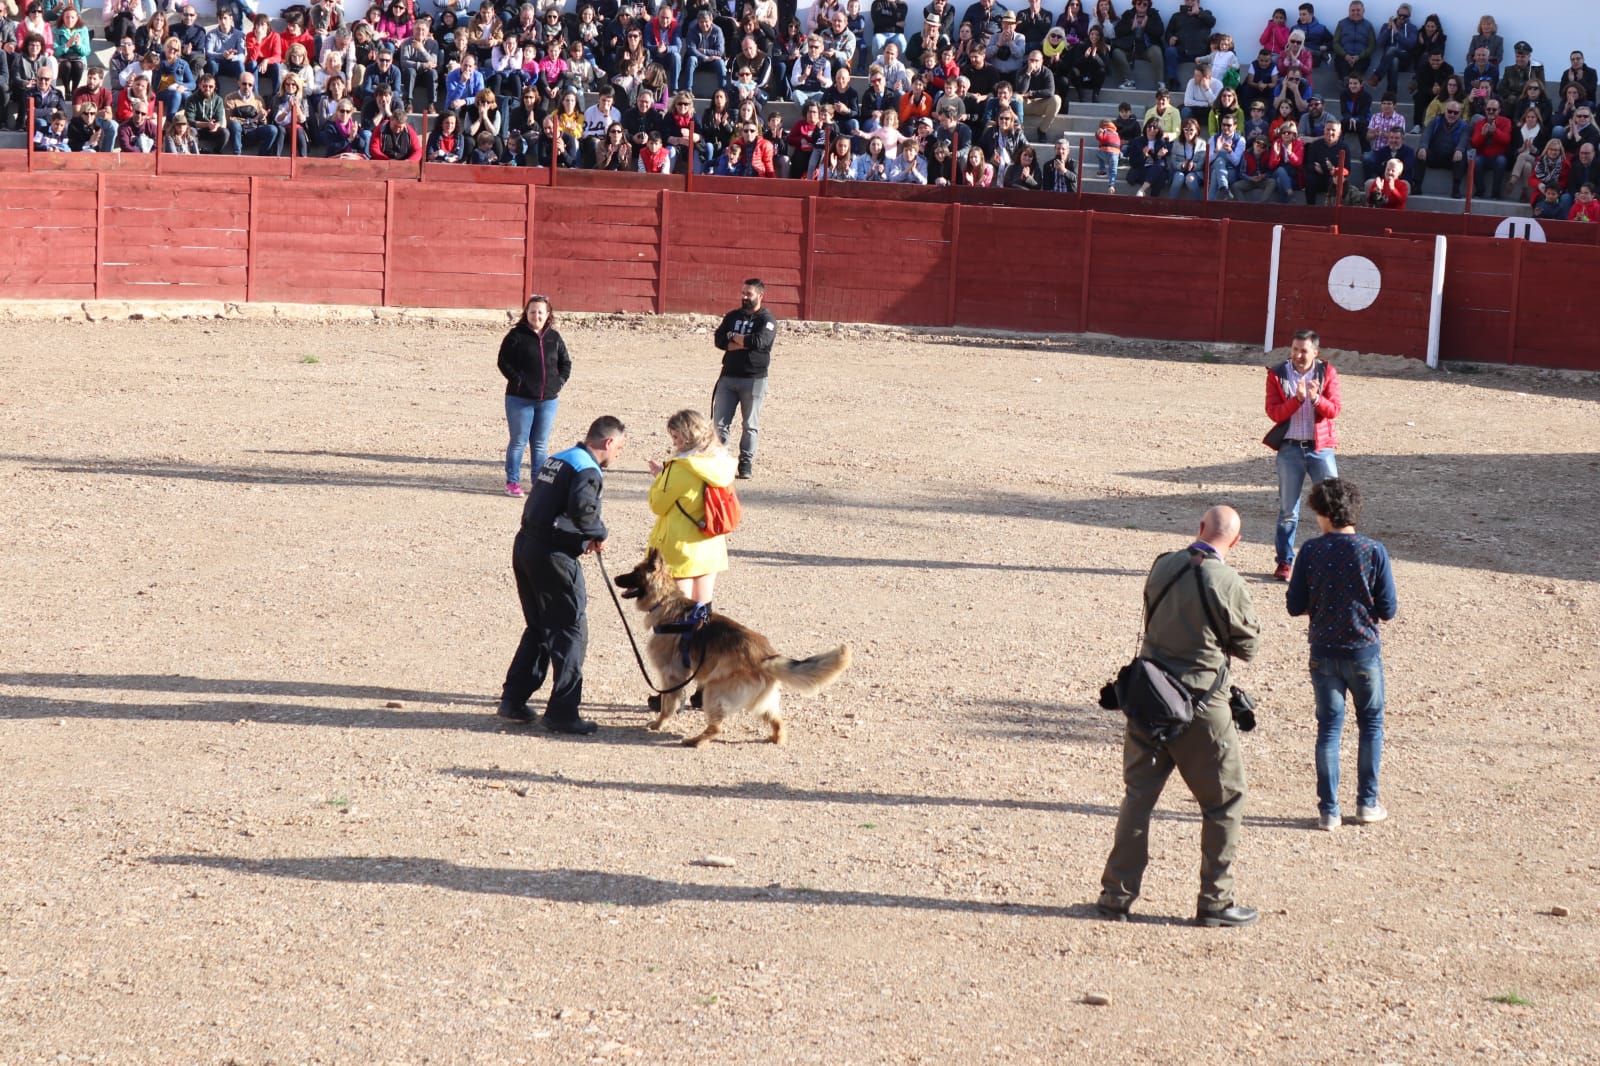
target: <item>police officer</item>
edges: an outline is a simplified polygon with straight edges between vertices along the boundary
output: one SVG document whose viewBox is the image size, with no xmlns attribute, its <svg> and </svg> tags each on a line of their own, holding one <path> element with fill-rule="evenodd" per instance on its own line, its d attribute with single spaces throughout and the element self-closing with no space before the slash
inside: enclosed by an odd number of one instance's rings
<svg viewBox="0 0 1600 1066">
<path fill-rule="evenodd" d="M 1125 794 L 1119 814 L 1114 845 L 1105 867 L 1097 910 L 1103 918 L 1126 921 L 1129 907 L 1140 893 L 1147 861 L 1150 816 L 1173 769 L 1177 768 L 1201 808 L 1202 879 L 1195 922 L 1203 926 L 1245 926 L 1257 921 L 1257 910 L 1235 904 L 1231 868 L 1240 831 L 1246 788 L 1240 745 L 1225 686 L 1228 655 L 1246 661 L 1254 657 L 1259 643 L 1259 624 L 1244 581 L 1223 559 L 1241 539 L 1241 518 L 1232 507 L 1212 507 L 1202 518 L 1198 538 L 1187 550 L 1167 553 L 1157 559 L 1145 583 L 1144 596 L 1148 620 L 1141 656 L 1152 659 L 1175 676 L 1199 698 L 1209 693 L 1186 730 L 1161 747 L 1135 722 L 1127 722 L 1124 746 Z"/>
<path fill-rule="evenodd" d="M 602 471 L 622 454 L 626 429 L 618 418 L 603 415 L 592 423 L 583 442 L 548 458 L 535 476 L 514 544 L 513 567 L 526 628 L 506 676 L 497 714 L 516 722 L 531 723 L 533 716 L 526 703 L 552 670 L 554 677 L 542 723 L 551 732 L 584 735 L 595 733 L 597 724 L 579 717 L 587 640 L 586 587 L 578 556 L 603 549 L 608 534 L 601 518 Z"/>
<path fill-rule="evenodd" d="M 763 305 L 765 287 L 760 278 L 745 280 L 741 290 L 741 307 L 727 313 L 714 335 L 715 346 L 724 352 L 721 373 L 713 392 L 712 417 L 720 442 L 726 445 L 736 409 L 742 412 L 742 430 L 736 476 L 741 479 L 751 478 L 759 430 L 760 411 L 767 389 L 767 377 L 776 326 L 775 317 Z"/>
</svg>

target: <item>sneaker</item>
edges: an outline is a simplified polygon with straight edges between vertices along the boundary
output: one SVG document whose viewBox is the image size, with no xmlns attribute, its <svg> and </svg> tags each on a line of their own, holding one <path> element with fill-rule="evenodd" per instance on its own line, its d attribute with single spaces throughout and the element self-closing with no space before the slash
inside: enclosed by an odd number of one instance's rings
<svg viewBox="0 0 1600 1066">
<path fill-rule="evenodd" d="M 1122 82 L 1119 89 L 1130 90 L 1137 89 L 1137 82 L 1132 79 L 1127 79 Z"/>
<path fill-rule="evenodd" d="M 1378 823 L 1387 819 L 1388 813 L 1385 807 L 1380 804 L 1369 806 L 1358 806 L 1356 820 L 1357 824 L 1365 825 Z"/>
<path fill-rule="evenodd" d="M 505 494 L 510 497 L 517 498 L 522 498 L 525 494 L 521 487 L 519 482 L 512 481 L 505 484 Z"/>
<path fill-rule="evenodd" d="M 1319 814 L 1317 828 L 1322 831 L 1331 832 L 1338 830 L 1342 824 L 1342 819 L 1340 815 L 1336 814 Z"/>
<path fill-rule="evenodd" d="M 1292 573 L 1292 564 L 1287 562 L 1282 562 L 1277 565 L 1273 574 L 1273 578 L 1278 581 L 1286 582 L 1290 580 Z"/>
</svg>

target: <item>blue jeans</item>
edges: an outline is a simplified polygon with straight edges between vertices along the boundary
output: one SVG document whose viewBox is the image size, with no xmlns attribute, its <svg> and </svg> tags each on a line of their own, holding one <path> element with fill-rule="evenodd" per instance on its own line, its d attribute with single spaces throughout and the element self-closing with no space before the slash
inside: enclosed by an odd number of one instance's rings
<svg viewBox="0 0 1600 1066">
<path fill-rule="evenodd" d="M 739 442 L 739 465 L 747 469 L 753 461 L 759 438 L 760 411 L 767 390 L 768 378 L 763 377 L 719 377 L 714 387 L 712 418 L 719 439 L 723 444 L 727 444 L 736 411 L 742 416 L 742 430 Z"/>
<path fill-rule="evenodd" d="M 1330 448 L 1314 451 L 1311 445 L 1286 440 L 1277 454 L 1277 466 L 1279 497 L 1279 513 L 1276 531 L 1276 562 L 1292 563 L 1295 555 L 1294 547 L 1302 490 L 1308 474 L 1313 484 L 1338 476 L 1334 451 Z"/>
<path fill-rule="evenodd" d="M 1403 69 L 1409 69 L 1411 64 L 1409 59 L 1398 46 L 1391 45 L 1381 56 L 1375 69 L 1383 73 L 1386 78 L 1386 87 L 1389 92 L 1397 92 L 1398 74 Z"/>
<path fill-rule="evenodd" d="M 1208 198 L 1214 200 L 1232 197 L 1230 186 L 1238 178 L 1238 170 L 1229 162 L 1219 162 L 1213 162 L 1208 191 Z"/>
<path fill-rule="evenodd" d="M 1346 691 L 1354 703 L 1359 730 L 1357 804 L 1368 807 L 1377 805 L 1379 796 L 1378 784 L 1383 741 L 1384 679 L 1381 653 L 1375 650 L 1369 657 L 1356 659 L 1329 658 L 1313 656 L 1310 661 L 1310 672 L 1315 698 L 1317 729 L 1315 756 L 1319 814 L 1339 816 L 1340 745 L 1346 710 Z"/>
<path fill-rule="evenodd" d="M 525 448 L 532 442 L 532 470 L 536 475 L 547 457 L 547 444 L 559 403 L 558 398 L 539 401 L 508 395 L 504 398 L 509 435 L 509 442 L 506 450 L 505 469 L 507 483 L 520 482 L 522 461 Z"/>
<path fill-rule="evenodd" d="M 695 74 L 703 66 L 714 69 L 717 73 L 717 82 L 720 87 L 727 79 L 727 67 L 725 59 L 721 57 L 710 57 L 702 58 L 690 53 L 685 53 L 682 66 L 682 90 L 693 92 Z"/>
<path fill-rule="evenodd" d="M 238 121 L 230 121 L 227 126 L 229 133 L 229 151 L 235 155 L 240 155 L 245 147 L 260 146 L 260 154 L 264 156 L 276 155 L 280 134 L 279 126 L 265 124 L 246 131 Z"/>
<path fill-rule="evenodd" d="M 1197 57 L 1180 53 L 1177 47 L 1172 45 L 1168 45 L 1163 48 L 1167 88 L 1172 91 L 1180 90 L 1181 86 L 1178 80 L 1178 73 L 1181 62 L 1193 62 Z"/>
<path fill-rule="evenodd" d="M 882 56 L 886 44 L 892 42 L 897 44 L 900 53 L 903 58 L 908 44 L 906 36 L 902 33 L 894 33 L 882 34 L 874 33 L 871 37 L 871 58 L 875 59 Z"/>
<path fill-rule="evenodd" d="M 1168 194 L 1169 198 L 1178 198 L 1180 193 L 1186 190 L 1190 193 L 1190 199 L 1201 199 L 1201 184 L 1205 177 L 1203 169 L 1185 172 L 1179 171 L 1173 173 L 1169 187 Z"/>
</svg>

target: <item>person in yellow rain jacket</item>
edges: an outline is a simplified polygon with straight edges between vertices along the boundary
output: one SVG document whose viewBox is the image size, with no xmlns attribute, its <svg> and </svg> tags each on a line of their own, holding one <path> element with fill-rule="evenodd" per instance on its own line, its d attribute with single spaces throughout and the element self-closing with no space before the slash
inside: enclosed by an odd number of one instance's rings
<svg viewBox="0 0 1600 1066">
<path fill-rule="evenodd" d="M 704 518 L 704 491 L 707 484 L 727 488 L 735 479 L 737 462 L 720 442 L 708 417 L 694 410 L 682 410 L 668 418 L 667 427 L 675 454 L 664 463 L 652 460 L 648 466 L 656 477 L 648 495 L 651 509 L 658 517 L 647 543 L 661 552 L 670 573 L 684 594 L 709 610 L 717 574 L 729 568 L 725 536 L 707 536 L 698 525 Z"/>
</svg>

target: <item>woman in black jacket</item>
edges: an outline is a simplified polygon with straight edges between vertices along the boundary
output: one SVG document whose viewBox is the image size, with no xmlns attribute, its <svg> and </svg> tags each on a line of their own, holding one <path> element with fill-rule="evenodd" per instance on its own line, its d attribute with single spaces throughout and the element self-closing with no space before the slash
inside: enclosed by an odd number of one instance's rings
<svg viewBox="0 0 1600 1066">
<path fill-rule="evenodd" d="M 499 350 L 498 367 L 507 380 L 505 406 L 509 437 L 506 453 L 506 495 L 519 498 L 525 495 L 520 483 L 522 456 L 531 439 L 533 453 L 532 466 L 535 476 L 545 461 L 549 436 L 558 407 L 558 395 L 571 373 L 571 359 L 561 335 L 553 328 L 552 308 L 548 297 L 535 294 L 527 301 L 524 317 L 505 335 Z"/>
</svg>

